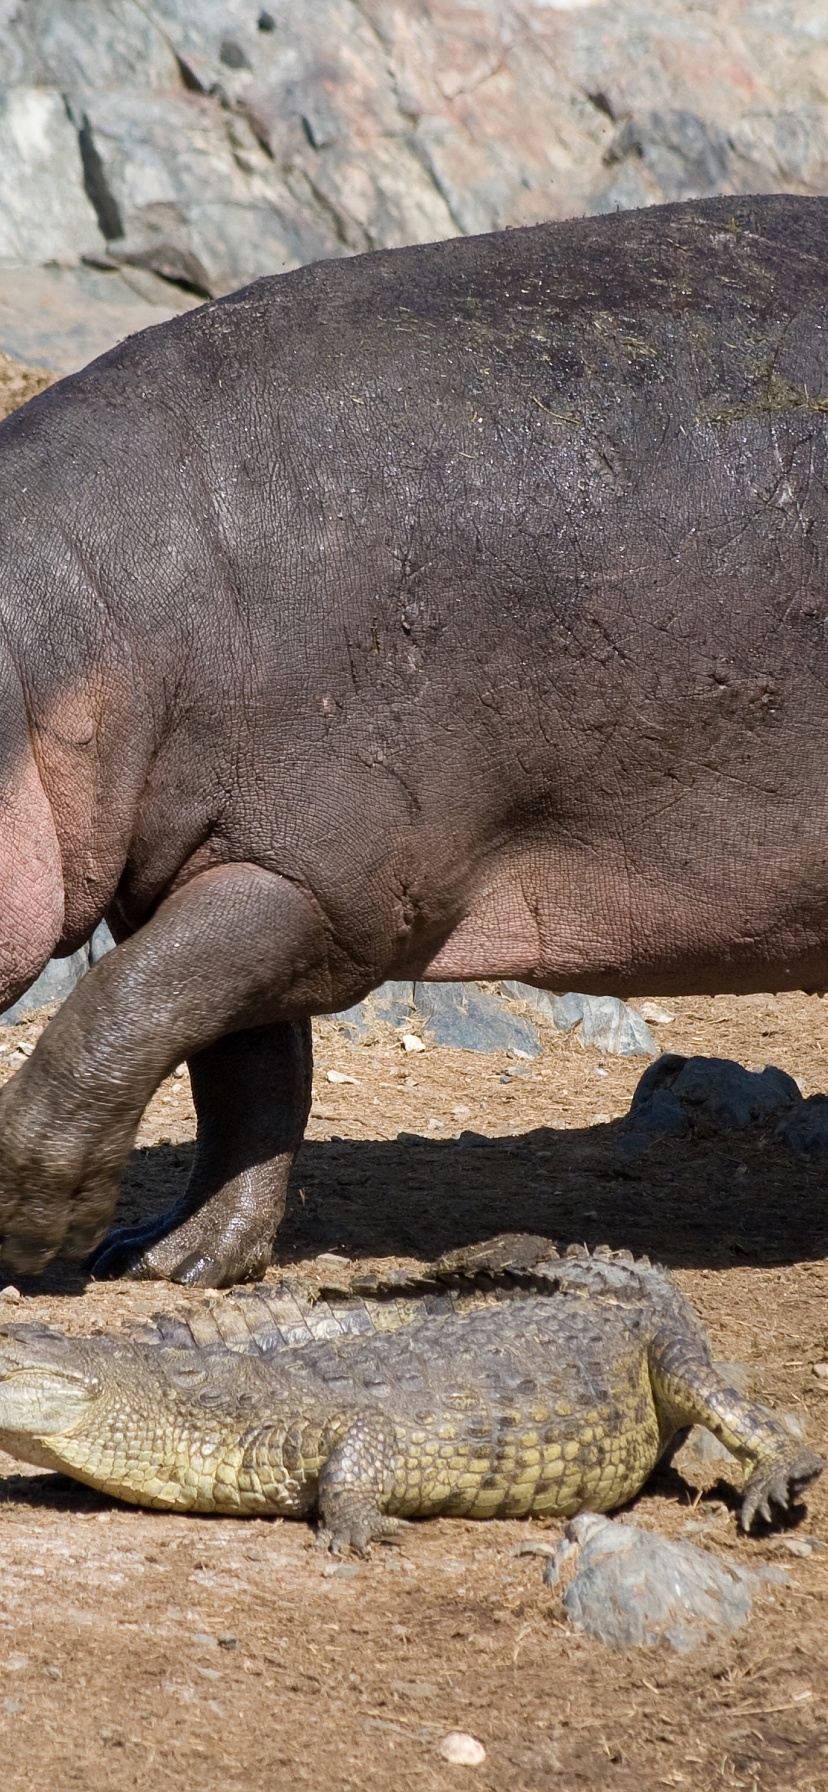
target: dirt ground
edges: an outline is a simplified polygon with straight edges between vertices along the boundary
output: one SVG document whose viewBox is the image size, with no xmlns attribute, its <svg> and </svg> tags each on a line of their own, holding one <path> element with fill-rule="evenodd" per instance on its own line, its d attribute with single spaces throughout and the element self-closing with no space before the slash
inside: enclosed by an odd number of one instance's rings
<svg viewBox="0 0 828 1792">
<path fill-rule="evenodd" d="M 0 350 L 0 420 L 54 382 L 56 376 L 45 369 L 33 368 L 19 362 Z"/>
<path fill-rule="evenodd" d="M 159 1792 L 270 1792 L 283 1785 L 350 1792 L 442 1792 L 465 1783 L 492 1792 L 673 1787 L 818 1792 L 828 1789 L 828 1478 L 784 1527 L 744 1540 L 737 1534 L 735 1490 L 722 1482 L 701 1496 L 671 1468 L 634 1505 L 635 1520 L 668 1536 L 687 1535 L 737 1562 L 783 1566 L 789 1582 L 760 1595 L 746 1630 L 682 1658 L 653 1649 L 618 1653 L 575 1633 L 564 1620 L 558 1593 L 542 1586 L 542 1558 L 514 1553 L 526 1540 L 555 1538 L 555 1525 L 434 1521 L 411 1529 L 402 1548 L 377 1549 L 371 1562 L 338 1564 L 319 1553 L 306 1524 L 172 1516 L 132 1510 L 0 1456 L 0 1776 L 4 1792 Z M 828 1386 L 812 1369 L 828 1356 L 827 1167 L 799 1162 L 766 1137 L 655 1145 L 633 1164 L 617 1160 L 614 1139 L 644 1062 L 604 1058 L 542 1023 L 543 1055 L 532 1062 L 435 1048 L 408 1054 L 390 1031 L 375 1045 L 350 1045 L 332 1022 L 317 1024 L 315 1104 L 282 1238 L 284 1260 L 318 1283 L 324 1252 L 344 1259 L 337 1280 L 369 1262 L 414 1262 L 509 1227 L 645 1250 L 672 1265 L 709 1327 L 717 1355 L 749 1364 L 754 1392 L 800 1418 L 813 1445 L 826 1446 Z M 809 1093 L 827 1088 L 828 1000 L 792 995 L 670 1001 L 673 1023 L 656 1029 L 662 1047 L 786 1067 Z M 42 1281 L 0 1297 L 0 1319 L 27 1316 L 81 1331 L 117 1327 L 156 1310 L 182 1308 L 205 1297 L 160 1285 L 88 1284 L 74 1267 L 57 1264 Z M 123 1215 L 166 1208 L 187 1172 L 194 1126 L 186 1073 L 171 1076 L 150 1104 L 124 1186 Z M 0 1077 L 13 1073 L 43 1026 L 43 1014 L 0 1034 Z M 458 1727 L 481 1739 L 487 1756 L 480 1767 L 448 1766 L 439 1755 L 440 1738 Z M 824 1554 L 803 1552 L 804 1536 L 825 1540 Z M 329 1083 L 329 1070 L 355 1080 Z"/>
</svg>

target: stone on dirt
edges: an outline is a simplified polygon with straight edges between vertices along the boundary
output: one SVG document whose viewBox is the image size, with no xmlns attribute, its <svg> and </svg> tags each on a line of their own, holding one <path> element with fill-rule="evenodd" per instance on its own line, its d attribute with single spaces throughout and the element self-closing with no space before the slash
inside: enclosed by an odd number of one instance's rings
<svg viewBox="0 0 828 1792">
<path fill-rule="evenodd" d="M 533 1025 L 512 1011 L 502 1000 L 472 983 L 421 983 L 389 981 L 382 985 L 363 1002 L 334 1016 L 346 1034 L 354 1042 L 367 1043 L 379 1037 L 378 1021 L 404 1031 L 403 1045 L 410 1050 L 422 1049 L 423 1042 L 409 1030 L 413 1019 L 420 1019 L 428 1043 L 487 1053 L 514 1051 L 533 1058 L 542 1051 L 539 1036 Z"/>
<path fill-rule="evenodd" d="M 737 1062 L 725 1059 L 683 1056 L 677 1053 L 664 1053 L 642 1075 L 623 1125 L 620 1149 L 625 1156 L 645 1147 L 657 1135 L 683 1136 L 692 1131 L 723 1133 L 769 1123 L 804 1105 L 796 1081 L 777 1066 L 766 1066 L 762 1072 L 751 1072 Z"/>
<path fill-rule="evenodd" d="M 505 994 L 527 1003 L 550 1018 L 561 1032 L 570 1032 L 581 1024 L 583 1042 L 606 1054 L 626 1056 L 656 1056 L 659 1048 L 642 1015 L 618 998 L 610 996 L 594 997 L 571 992 L 558 996 L 518 981 L 505 980 L 502 986 Z"/>
<path fill-rule="evenodd" d="M 438 1745 L 438 1752 L 444 1760 L 453 1765 L 476 1766 L 481 1765 L 486 1759 L 486 1750 L 482 1743 L 470 1733 L 459 1731 L 452 1731 L 443 1737 Z"/>
<path fill-rule="evenodd" d="M 616 1648 L 660 1644 L 684 1654 L 717 1634 L 735 1632 L 744 1626 L 752 1611 L 752 1588 L 768 1576 L 720 1561 L 708 1551 L 689 1543 L 672 1541 L 638 1528 L 589 1513 L 579 1515 L 568 1523 L 563 1544 L 544 1572 L 545 1583 L 554 1585 L 564 1563 L 577 1552 L 577 1571 L 563 1594 L 564 1608 L 575 1627 Z"/>
<path fill-rule="evenodd" d="M 828 1151 L 828 1095 L 816 1094 L 796 1103 L 776 1128 L 776 1137 L 793 1152 L 800 1155 L 817 1155 Z"/>
<path fill-rule="evenodd" d="M 0 1015 L 0 1024 L 11 1025 L 20 1020 L 27 1012 L 65 999 L 91 966 L 113 948 L 115 943 L 106 922 L 101 922 L 89 942 L 68 957 L 51 959 L 37 980 L 10 1008 Z"/>
<path fill-rule="evenodd" d="M 425 1036 L 431 1043 L 480 1052 L 518 1051 L 529 1057 L 539 1056 L 541 1049 L 540 1037 L 532 1024 L 512 1013 L 498 997 L 482 990 L 472 983 L 447 982 L 443 983 L 418 983 L 415 987 L 416 1009 L 423 1021 Z"/>
</svg>

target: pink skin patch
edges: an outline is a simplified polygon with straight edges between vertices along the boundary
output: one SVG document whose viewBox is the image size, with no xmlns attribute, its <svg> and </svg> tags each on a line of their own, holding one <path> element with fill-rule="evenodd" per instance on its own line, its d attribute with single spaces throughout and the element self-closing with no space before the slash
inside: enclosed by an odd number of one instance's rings
<svg viewBox="0 0 828 1792">
<path fill-rule="evenodd" d="M 60 850 L 52 814 L 31 751 L 27 751 L 15 767 L 9 768 L 0 785 L 0 1007 L 6 1007 L 32 983 L 44 966 L 61 936 L 64 916 L 64 886 Z"/>
</svg>

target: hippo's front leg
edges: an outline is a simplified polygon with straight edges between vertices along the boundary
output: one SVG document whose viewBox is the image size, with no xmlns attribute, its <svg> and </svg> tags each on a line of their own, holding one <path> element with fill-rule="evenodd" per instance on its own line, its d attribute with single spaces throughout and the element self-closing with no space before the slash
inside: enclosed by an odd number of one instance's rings
<svg viewBox="0 0 828 1792">
<path fill-rule="evenodd" d="M 271 1243 L 286 1185 L 285 1156 L 296 1149 L 307 1112 L 309 1069 L 302 1012 L 330 1006 L 328 940 L 312 900 L 286 880 L 252 865 L 230 865 L 201 874 L 162 904 L 147 925 L 93 968 L 48 1026 L 29 1061 L 0 1093 L 0 1234 L 4 1267 L 37 1272 L 59 1250 L 82 1257 L 102 1238 L 114 1206 L 120 1173 L 147 1102 L 163 1077 L 185 1057 L 193 1063 L 201 1131 L 185 1238 L 173 1241 L 169 1259 L 158 1243 L 143 1267 L 132 1255 L 131 1273 L 180 1274 L 217 1284 L 261 1269 L 264 1242 Z M 258 1062 L 258 1080 L 278 1056 L 289 1071 L 282 1084 L 290 1113 L 274 1123 L 272 1098 L 264 1116 L 252 1076 L 249 1127 L 245 1130 L 240 1075 L 226 1081 L 224 1104 L 227 1137 L 220 1139 L 222 1051 L 215 1042 L 248 1028 L 262 1029 L 268 1040 L 227 1047 L 224 1063 Z M 245 1177 L 248 1205 L 246 1237 L 219 1221 Z M 266 1166 L 278 1158 L 276 1189 Z M 192 1209 L 200 1202 L 204 1230 Z"/>
</svg>

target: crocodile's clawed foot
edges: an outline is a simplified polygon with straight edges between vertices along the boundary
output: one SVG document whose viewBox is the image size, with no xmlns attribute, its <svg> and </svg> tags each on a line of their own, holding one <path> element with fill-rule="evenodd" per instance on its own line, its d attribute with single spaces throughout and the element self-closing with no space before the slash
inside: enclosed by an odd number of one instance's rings
<svg viewBox="0 0 828 1792">
<path fill-rule="evenodd" d="M 769 1523 L 773 1521 L 773 1506 L 785 1511 L 792 1503 L 796 1503 L 807 1486 L 825 1467 L 824 1460 L 807 1448 L 799 1447 L 783 1457 L 760 1465 L 746 1485 L 740 1516 L 740 1524 L 743 1531 L 748 1532 L 757 1516 Z"/>
<path fill-rule="evenodd" d="M 134 1227 L 125 1226 L 111 1231 L 86 1266 L 96 1279 L 165 1280 L 191 1286 L 210 1288 L 228 1287 L 252 1279 L 261 1279 L 272 1260 L 272 1243 L 269 1238 L 263 1242 L 260 1236 L 246 1237 L 231 1225 L 225 1235 L 213 1231 L 205 1238 L 205 1229 L 194 1215 L 179 1225 L 171 1225 L 171 1215 Z"/>
<path fill-rule="evenodd" d="M 321 1526 L 317 1532 L 316 1539 L 317 1546 L 328 1553 L 337 1556 L 352 1554 L 367 1560 L 371 1554 L 371 1544 L 376 1541 L 386 1545 L 398 1545 L 401 1541 L 401 1534 L 409 1528 L 408 1521 L 381 1514 L 367 1514 L 363 1517 L 354 1519 L 347 1525 L 340 1525 L 336 1527 Z"/>
</svg>

